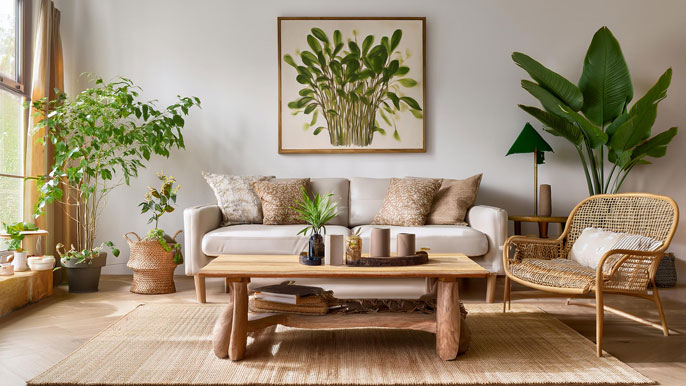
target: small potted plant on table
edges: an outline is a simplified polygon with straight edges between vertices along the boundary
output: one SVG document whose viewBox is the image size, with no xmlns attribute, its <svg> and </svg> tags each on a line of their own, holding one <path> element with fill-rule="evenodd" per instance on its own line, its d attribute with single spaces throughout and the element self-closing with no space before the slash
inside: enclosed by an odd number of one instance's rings
<svg viewBox="0 0 686 386">
<path fill-rule="evenodd" d="M 179 97 L 175 103 L 163 108 L 158 108 L 155 101 L 141 101 L 139 88 L 130 79 L 118 78 L 108 83 L 96 77 L 94 87 L 86 89 L 72 99 L 61 93 L 52 101 L 45 98 L 31 102 L 37 123 L 33 134 L 47 145 L 54 148 L 54 158 L 48 175 L 36 177 L 39 195 L 34 212 L 36 216 L 42 214 L 46 206 L 59 201 L 70 218 L 76 223 L 76 241 L 67 247 L 58 243 L 56 249 L 67 272 L 70 292 L 96 292 L 98 288 L 101 267 L 106 263 L 106 247 L 115 256 L 119 256 L 119 251 L 110 240 L 96 245 L 96 235 L 98 220 L 107 196 L 118 186 L 129 185 L 131 177 L 137 177 L 139 169 L 155 154 L 168 157 L 172 149 L 185 147 L 181 130 L 185 124 L 184 117 L 193 106 L 199 106 L 200 102 L 196 97 Z"/>
<path fill-rule="evenodd" d="M 304 264 L 311 265 L 321 265 L 321 260 L 325 254 L 325 247 L 323 237 L 326 233 L 326 229 L 325 224 L 337 216 L 336 204 L 329 199 L 334 195 L 330 194 L 323 196 L 317 193 L 312 200 L 309 195 L 307 189 L 303 186 L 301 199 L 292 209 L 300 214 L 299 218 L 309 225 L 297 233 L 305 235 L 311 234 L 309 241 L 307 258 L 300 261 Z"/>
<path fill-rule="evenodd" d="M 10 239 L 8 250 L 14 250 L 12 264 L 15 272 L 25 271 L 28 269 L 27 260 L 27 252 L 22 247 L 22 241 L 24 240 L 25 236 L 24 232 L 38 230 L 38 227 L 34 223 L 20 222 L 12 224 L 2 224 L 4 231 Z"/>
<path fill-rule="evenodd" d="M 139 204 L 142 214 L 152 212 L 148 223 L 154 222 L 155 226 L 142 240 L 135 232 L 129 232 L 124 236 L 130 245 L 131 253 L 127 266 L 134 272 L 134 278 L 131 287 L 131 292 L 142 294 L 163 294 L 176 292 L 173 277 L 174 270 L 178 264 L 183 263 L 180 244 L 175 240 L 181 230 L 177 231 L 173 237 L 166 235 L 163 230 L 159 228 L 159 220 L 162 215 L 173 212 L 180 185 L 174 186 L 176 180 L 171 176 L 165 176 L 163 172 L 156 174 L 161 182 L 160 190 L 150 187 L 145 196 L 145 201 Z M 130 234 L 135 236 L 137 240 L 129 239 Z"/>
</svg>

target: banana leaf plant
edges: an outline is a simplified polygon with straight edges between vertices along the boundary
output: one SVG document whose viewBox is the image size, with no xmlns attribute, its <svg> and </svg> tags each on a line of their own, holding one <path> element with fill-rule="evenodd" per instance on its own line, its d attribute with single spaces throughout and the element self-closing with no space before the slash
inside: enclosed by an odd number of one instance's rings
<svg viewBox="0 0 686 386">
<path fill-rule="evenodd" d="M 312 28 L 306 39 L 311 51 L 297 52 L 296 58 L 300 58 L 300 64 L 288 53 L 282 58 L 297 71 L 296 81 L 304 86 L 299 92 L 300 98 L 287 104 L 295 116 L 300 113 L 313 116 L 305 125 L 305 130 L 315 127 L 312 134 L 317 135 L 326 129 L 332 146 L 370 146 L 375 132 L 386 136 L 386 130 L 382 128 L 377 119 L 377 113 L 393 132 L 393 137 L 398 141 L 402 140 L 395 125 L 400 113 L 408 111 L 419 120 L 423 117 L 422 108 L 416 100 L 403 94 L 403 89 L 417 86 L 418 82 L 406 76 L 410 70 L 404 63 L 411 53 L 397 50 L 402 38 L 402 30 L 396 29 L 390 37 L 384 35 L 374 47 L 375 36 L 367 35 L 359 45 L 357 31 L 353 31 L 353 38 L 344 43 L 341 31 L 336 29 L 330 38 L 321 28 Z M 326 124 L 322 126 L 317 125 L 319 117 L 324 117 Z"/>
<path fill-rule="evenodd" d="M 651 131 L 656 119 L 658 103 L 665 98 L 672 76 L 671 68 L 667 69 L 645 95 L 630 106 L 633 95 L 633 88 L 629 70 L 618 42 L 607 27 L 602 27 L 595 34 L 587 51 L 581 76 L 577 86 L 525 54 L 514 52 L 511 58 L 530 75 L 533 81 L 521 80 L 522 87 L 538 100 L 544 109 L 523 105 L 518 106 L 540 121 L 547 132 L 567 139 L 576 148 L 585 172 L 589 194 L 614 193 L 619 191 L 627 176 L 637 165 L 650 164 L 646 157 L 660 158 L 666 154 L 667 146 L 678 132 L 676 126 L 651 137 Z M 605 157 L 610 171 L 606 173 Z"/>
</svg>

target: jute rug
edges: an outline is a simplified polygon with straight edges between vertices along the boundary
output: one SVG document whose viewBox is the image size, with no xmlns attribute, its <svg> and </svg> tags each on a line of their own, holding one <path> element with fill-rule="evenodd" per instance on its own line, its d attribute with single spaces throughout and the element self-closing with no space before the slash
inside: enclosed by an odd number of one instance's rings
<svg viewBox="0 0 686 386">
<path fill-rule="evenodd" d="M 647 384 L 653 382 L 611 356 L 596 358 L 594 344 L 558 320 L 534 307 L 514 305 L 512 312 L 502 315 L 500 305 L 466 305 L 469 312 L 467 319 L 472 331 L 472 341 L 468 352 L 452 362 L 441 361 L 435 354 L 435 337 L 431 333 L 382 329 L 315 330 L 290 329 L 282 326 L 268 329 L 249 340 L 245 359 L 239 362 L 217 359 L 211 350 L 211 332 L 215 318 L 224 306 L 218 305 L 182 305 L 152 304 L 139 307 L 108 328 L 56 365 L 30 381 L 29 385 L 328 385 L 434 385 L 479 384 Z"/>
</svg>

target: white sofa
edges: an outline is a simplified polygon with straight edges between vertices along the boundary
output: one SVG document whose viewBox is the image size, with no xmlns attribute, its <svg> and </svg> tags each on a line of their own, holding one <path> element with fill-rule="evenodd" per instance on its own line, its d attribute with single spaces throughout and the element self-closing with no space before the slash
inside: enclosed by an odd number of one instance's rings
<svg viewBox="0 0 686 386">
<path fill-rule="evenodd" d="M 491 301 L 495 282 L 495 275 L 503 273 L 501 248 L 507 236 L 507 212 L 497 207 L 479 205 L 471 207 L 466 216 L 467 226 L 457 225 L 427 225 L 419 227 L 410 227 L 369 225 L 382 204 L 391 178 L 312 178 L 310 188 L 313 193 L 327 194 L 332 193 L 338 207 L 338 216 L 326 226 L 327 234 L 348 235 L 360 228 L 363 241 L 363 253 L 368 252 L 370 229 L 374 227 L 387 227 L 391 229 L 391 246 L 394 251 L 396 234 L 404 232 L 415 233 L 417 248 L 427 247 L 434 253 L 464 253 L 494 274 L 489 280 L 488 296 Z M 215 257 L 222 254 L 298 254 L 307 246 L 308 237 L 296 234 L 304 225 L 280 225 L 244 224 L 221 227 L 222 213 L 216 204 L 188 208 L 184 210 L 185 255 L 185 273 L 191 277 Z"/>
</svg>

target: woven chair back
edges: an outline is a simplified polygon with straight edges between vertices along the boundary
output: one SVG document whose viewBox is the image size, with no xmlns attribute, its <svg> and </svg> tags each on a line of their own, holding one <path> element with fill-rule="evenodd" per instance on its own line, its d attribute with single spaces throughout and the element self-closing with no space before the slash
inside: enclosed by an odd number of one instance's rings
<svg viewBox="0 0 686 386">
<path fill-rule="evenodd" d="M 566 255 L 585 228 L 594 227 L 609 231 L 641 235 L 649 237 L 663 242 L 662 250 L 666 249 L 674 233 L 678 220 L 678 207 L 670 197 L 649 194 L 633 193 L 625 194 L 603 195 L 592 196 L 581 202 L 571 213 L 567 226 L 567 233 L 564 251 Z"/>
</svg>

